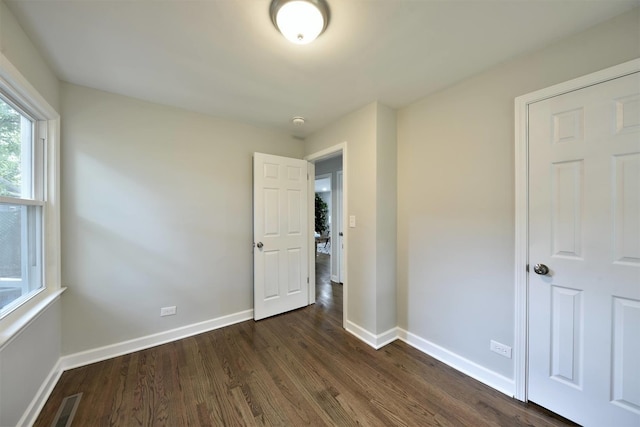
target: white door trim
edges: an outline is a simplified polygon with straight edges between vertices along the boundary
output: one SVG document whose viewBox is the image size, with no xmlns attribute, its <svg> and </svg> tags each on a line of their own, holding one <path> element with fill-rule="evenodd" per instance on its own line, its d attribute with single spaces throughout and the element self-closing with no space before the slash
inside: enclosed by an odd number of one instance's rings
<svg viewBox="0 0 640 427">
<path fill-rule="evenodd" d="M 562 83 L 515 98 L 515 326 L 514 349 L 514 379 L 515 383 L 514 398 L 527 402 L 528 325 L 528 277 L 527 273 L 529 236 L 528 205 L 529 196 L 528 189 L 528 113 L 529 105 L 542 100 L 633 73 L 640 71 L 640 58 Z"/>
<path fill-rule="evenodd" d="M 348 199 L 347 195 L 348 189 L 348 170 L 347 143 L 346 141 L 308 155 L 303 159 L 313 163 L 341 153 L 342 155 L 343 188 L 342 195 L 342 224 L 347 224 L 346 217 L 348 210 Z M 344 271 L 343 294 L 343 327 L 346 327 L 348 304 L 348 262 L 347 258 L 348 252 L 348 229 L 344 228 L 343 232 L 344 252 Z M 309 234 L 310 238 L 309 242 L 315 246 L 314 229 L 314 223 L 310 220 L 309 227 Z M 309 288 L 309 292 L 315 294 L 315 273 L 310 279 Z M 308 199 L 313 200 L 310 194 Z"/>
<path fill-rule="evenodd" d="M 336 212 L 337 216 L 336 221 L 336 229 L 339 234 L 344 227 L 342 222 L 344 209 L 342 205 L 343 201 L 342 197 L 343 191 L 343 172 L 341 170 L 336 172 L 337 181 L 336 186 Z M 343 257 L 342 237 L 337 233 L 335 241 L 336 253 L 336 264 L 337 268 L 336 273 L 337 273 L 336 282 L 342 283 L 344 279 L 344 275 L 342 271 L 342 265 L 344 264 Z"/>
<path fill-rule="evenodd" d="M 308 258 L 307 262 L 308 266 L 308 276 L 307 280 L 308 284 L 308 305 L 315 304 L 316 300 L 315 283 L 315 278 L 316 272 L 315 265 L 316 261 L 315 240 L 315 236 L 313 232 L 308 238 L 308 242 L 313 242 L 313 250 L 308 250 Z M 309 228 L 315 232 L 314 220 L 315 218 L 315 198 L 311 195 L 315 196 L 315 164 L 311 162 L 307 161 L 307 169 L 308 175 L 307 179 L 308 183 L 308 190 L 307 211 Z"/>
</svg>

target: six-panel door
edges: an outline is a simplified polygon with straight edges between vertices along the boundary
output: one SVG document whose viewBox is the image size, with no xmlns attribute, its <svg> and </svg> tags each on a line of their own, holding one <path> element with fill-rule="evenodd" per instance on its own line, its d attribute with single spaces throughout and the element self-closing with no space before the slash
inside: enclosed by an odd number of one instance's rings
<svg viewBox="0 0 640 427">
<path fill-rule="evenodd" d="M 307 212 L 307 164 L 304 160 L 288 158 L 258 153 L 254 154 L 254 319 L 261 319 L 308 305 Z"/>
<path fill-rule="evenodd" d="M 587 426 L 640 426 L 640 77 L 636 73 L 532 104 L 529 110 L 529 159 L 530 163 L 529 190 L 530 245 L 529 252 L 529 350 L 528 395 L 530 400 Z M 535 274 L 532 268 L 534 264 L 544 264 L 550 269 L 547 275 Z"/>
</svg>

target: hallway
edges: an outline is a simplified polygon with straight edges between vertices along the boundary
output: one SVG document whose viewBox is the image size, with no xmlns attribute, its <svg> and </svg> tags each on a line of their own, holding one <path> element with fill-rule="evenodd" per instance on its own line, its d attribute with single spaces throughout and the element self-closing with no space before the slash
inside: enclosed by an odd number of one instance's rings
<svg viewBox="0 0 640 427">
<path fill-rule="evenodd" d="M 326 309 L 327 313 L 335 316 L 340 326 L 342 322 L 343 308 L 343 285 L 335 282 L 331 282 L 331 260 L 330 255 L 323 253 L 317 253 L 316 260 L 316 305 L 321 305 Z"/>
</svg>

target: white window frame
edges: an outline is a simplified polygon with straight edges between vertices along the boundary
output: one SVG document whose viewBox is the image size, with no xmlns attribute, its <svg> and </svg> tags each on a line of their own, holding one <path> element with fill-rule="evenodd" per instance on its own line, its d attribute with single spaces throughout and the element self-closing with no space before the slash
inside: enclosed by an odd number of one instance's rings
<svg viewBox="0 0 640 427">
<path fill-rule="evenodd" d="M 44 172 L 44 164 L 46 133 L 46 121 L 38 120 L 23 108 L 15 103 L 10 95 L 0 88 L 1 99 L 21 116 L 21 128 L 24 129 L 25 125 L 29 126 L 28 136 L 23 132 L 21 136 L 21 161 L 22 169 L 30 172 L 28 176 L 22 176 L 20 196 L 0 196 L 0 203 L 27 207 L 36 206 L 41 208 L 40 221 L 34 221 L 34 229 L 30 229 L 32 211 L 25 210 L 21 211 L 21 259 L 26 261 L 21 263 L 21 279 L 12 279 L 0 278 L 0 286 L 12 285 L 21 289 L 22 296 L 8 305 L 0 309 L 0 318 L 4 317 L 16 307 L 23 303 L 34 280 L 44 287 L 42 276 L 43 271 L 42 258 L 42 219 L 44 215 L 44 189 L 42 185 L 45 181 Z M 31 246 L 28 241 L 35 238 L 34 245 L 38 250 L 30 251 Z M 37 288 L 36 293 L 42 290 Z"/>
<path fill-rule="evenodd" d="M 34 318 L 56 299 L 65 289 L 61 285 L 60 244 L 60 194 L 59 167 L 60 115 L 38 92 L 6 57 L 0 51 L 0 90 L 18 106 L 26 111 L 35 121 L 34 138 L 45 138 L 44 152 L 41 157 L 43 165 L 34 165 L 35 170 L 42 170 L 44 182 L 41 195 L 34 194 L 36 199 L 40 196 L 41 200 L 21 200 L 25 204 L 31 203 L 42 206 L 42 264 L 43 272 L 42 277 L 43 285 L 41 289 L 32 293 L 0 318 L 0 349 Z M 2 201 L 11 203 L 12 199 L 3 197 Z"/>
</svg>

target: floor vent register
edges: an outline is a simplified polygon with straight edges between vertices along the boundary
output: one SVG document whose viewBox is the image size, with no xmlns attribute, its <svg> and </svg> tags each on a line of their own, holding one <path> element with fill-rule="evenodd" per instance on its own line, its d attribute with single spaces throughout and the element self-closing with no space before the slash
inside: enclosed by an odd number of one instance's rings
<svg viewBox="0 0 640 427">
<path fill-rule="evenodd" d="M 70 427 L 71 425 L 82 396 L 82 392 L 77 394 L 71 395 L 64 398 L 58 410 L 51 427 Z"/>
</svg>

